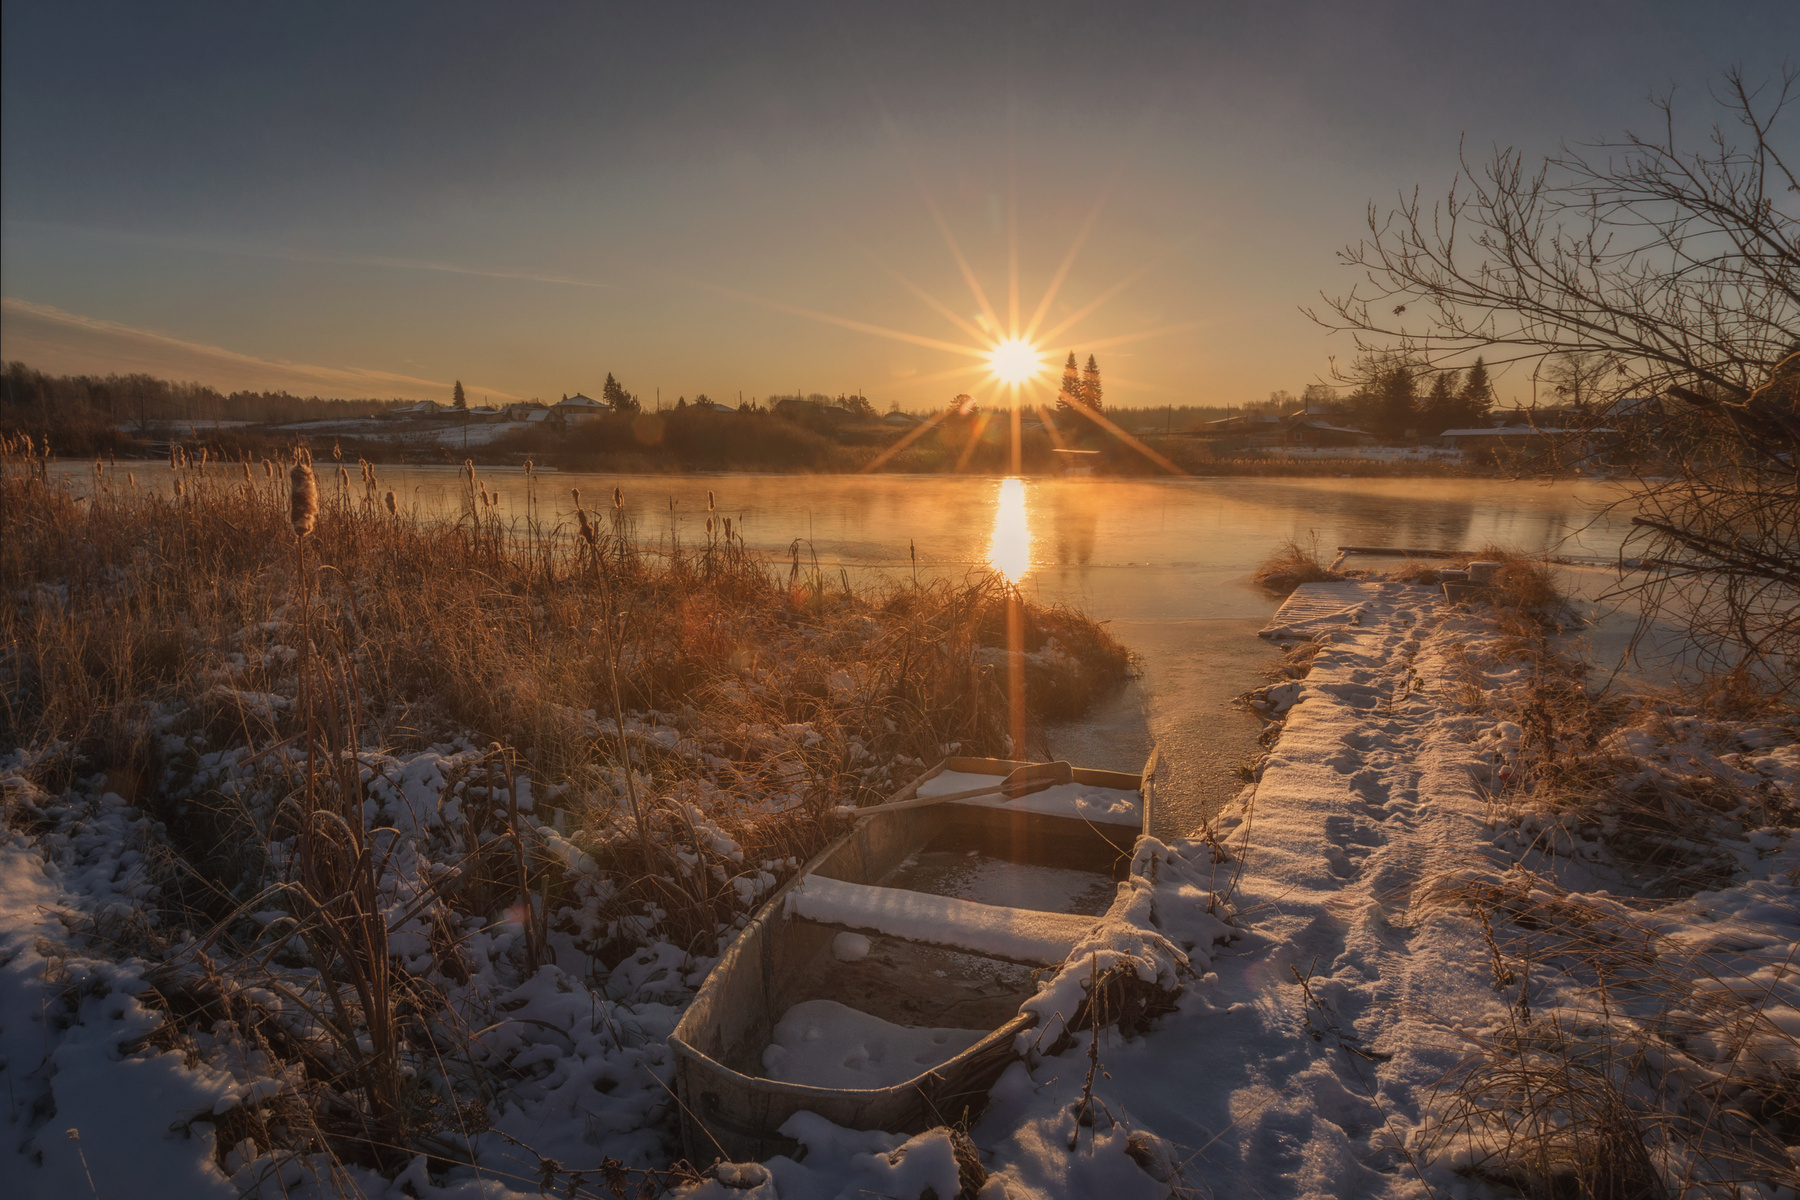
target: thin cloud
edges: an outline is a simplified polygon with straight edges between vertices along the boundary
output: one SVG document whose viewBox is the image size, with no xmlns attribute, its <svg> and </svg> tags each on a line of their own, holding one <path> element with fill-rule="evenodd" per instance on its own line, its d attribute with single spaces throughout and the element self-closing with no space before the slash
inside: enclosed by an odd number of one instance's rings
<svg viewBox="0 0 1800 1200">
<path fill-rule="evenodd" d="M 40 369 L 56 371 L 142 371 L 179 379 L 194 379 L 224 388 L 285 389 L 325 389 L 352 396 L 442 396 L 452 383 L 367 368 L 339 367 L 266 359 L 89 316 L 14 297 L 0 298 L 0 338 L 5 344 L 4 357 L 27 361 Z M 493 398 L 511 400 L 521 397 L 475 383 L 467 389 Z"/>
<path fill-rule="evenodd" d="M 21 229 L 35 229 L 143 246 L 283 261 L 358 266 L 368 268 L 420 271 L 595 289 L 613 289 L 617 285 L 601 281 L 525 270 L 471 267 L 459 264 L 383 256 L 340 255 L 288 247 L 276 247 L 198 238 L 138 233 L 119 230 L 8 218 L 4 224 Z"/>
</svg>

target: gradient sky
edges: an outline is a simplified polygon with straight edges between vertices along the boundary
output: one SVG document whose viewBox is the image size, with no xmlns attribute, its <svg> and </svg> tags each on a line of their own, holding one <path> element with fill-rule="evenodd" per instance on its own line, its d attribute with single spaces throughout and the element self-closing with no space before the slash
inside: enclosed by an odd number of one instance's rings
<svg viewBox="0 0 1800 1200">
<path fill-rule="evenodd" d="M 1687 110 L 1707 117 L 1706 84 L 1734 62 L 1761 78 L 1800 53 L 1800 3 L 866 4 L 113 4 L 6 0 L 0 118 L 0 353 L 51 371 L 147 371 L 221 386 L 446 399 L 453 378 L 487 398 L 597 394 L 608 370 L 645 399 L 861 389 L 879 406 L 934 407 L 977 381 L 943 376 L 968 358 L 798 314 L 803 309 L 930 339 L 971 339 L 893 276 L 900 274 L 967 321 L 980 313 L 933 215 L 933 204 L 1002 318 L 1007 304 L 1009 214 L 1015 202 L 1021 307 L 1031 313 L 1090 212 L 1107 199 L 1045 322 L 1052 325 L 1144 272 L 1045 347 L 1056 359 L 1123 335 L 1167 332 L 1098 349 L 1111 404 L 1236 403 L 1317 381 L 1348 347 L 1298 312 L 1355 282 L 1333 251 L 1360 234 L 1366 206 L 1418 185 L 1439 193 L 1454 174 L 1459 138 L 1479 157 L 1499 142 L 1535 152 L 1655 123 L 1647 98 L 1673 85 Z"/>
</svg>

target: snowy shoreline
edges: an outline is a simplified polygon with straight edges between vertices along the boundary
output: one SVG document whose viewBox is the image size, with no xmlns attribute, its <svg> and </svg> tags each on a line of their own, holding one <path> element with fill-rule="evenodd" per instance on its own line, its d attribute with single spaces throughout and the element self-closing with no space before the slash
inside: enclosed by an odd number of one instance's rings
<svg viewBox="0 0 1800 1200">
<path fill-rule="evenodd" d="M 1285 723 L 1257 781 L 1206 837 L 1166 846 L 1146 838 L 1111 914 L 1070 962 L 1124 967 L 1178 994 L 1173 1010 L 1133 1037 L 1102 1030 L 1087 1126 L 1075 1111 L 1090 1069 L 1091 1034 L 1069 1030 L 1090 967 L 1067 967 L 1032 1003 L 1043 1018 L 969 1135 L 982 1160 L 975 1175 L 945 1129 L 908 1138 L 794 1121 L 805 1156 L 719 1172 L 692 1195 L 796 1199 L 871 1194 L 1006 1197 L 1221 1195 L 1301 1196 L 1501 1195 L 1491 1129 L 1446 1124 L 1456 1099 L 1441 1086 L 1521 1020 L 1587 1045 L 1664 1045 L 1659 1077 L 1756 1089 L 1800 1077 L 1800 979 L 1789 965 L 1800 948 L 1800 842 L 1786 826 L 1751 828 L 1721 844 L 1735 865 L 1727 879 L 1651 905 L 1638 900 L 1600 832 L 1547 818 L 1507 788 L 1521 752 L 1521 727 L 1468 700 L 1471 678 L 1496 697 L 1519 685 L 1524 668 L 1498 651 L 1506 635 L 1489 615 L 1446 606 L 1434 588 L 1393 583 L 1287 615 L 1283 637 L 1321 642 L 1308 675 L 1264 694 Z M 470 989 L 502 1016 L 476 1039 L 521 1080 L 475 1140 L 479 1165 L 429 1173 L 423 1157 L 391 1184 L 357 1167 L 319 1175 L 320 1164 L 227 1151 L 228 1178 L 215 1163 L 215 1137 L 234 1109 L 267 1103 L 295 1081 L 258 1075 L 256 1050 L 223 1027 L 202 1047 L 158 1046 L 160 1015 L 143 1004 L 145 962 L 106 950 L 144 898 L 151 823 L 96 780 L 62 798 L 37 792 L 15 756 L 0 761 L 10 817 L 0 853 L 0 1049 L 10 1088 L 11 1178 L 33 1195 L 149 1195 L 332 1194 L 492 1197 L 532 1195 L 545 1158 L 575 1170 L 610 1156 L 630 1167 L 661 1166 L 669 1107 L 666 1034 L 708 962 L 655 946 L 615 966 L 601 997 L 558 966 L 502 988 L 482 956 L 506 953 L 506 922 L 473 933 Z M 1518 918 L 1529 905 L 1580 913 L 1615 940 L 1638 939 L 1726 998 L 1752 995 L 1735 1039 L 1661 1036 L 1669 1004 L 1651 1013 L 1615 980 L 1617 1012 L 1597 1018 L 1581 954 L 1552 952 Z M 1732 778 L 1791 809 L 1800 801 L 1800 753 L 1791 730 L 1679 713 L 1670 724 L 1618 731 L 1612 751 L 1668 774 Z M 387 820 L 420 805 L 472 749 L 445 748 L 392 760 L 376 773 L 393 780 Z M 1654 1165 L 1703 1189 L 1707 1175 L 1666 1138 Z M 1792 1196 L 1772 1181 L 1747 1195 Z"/>
</svg>

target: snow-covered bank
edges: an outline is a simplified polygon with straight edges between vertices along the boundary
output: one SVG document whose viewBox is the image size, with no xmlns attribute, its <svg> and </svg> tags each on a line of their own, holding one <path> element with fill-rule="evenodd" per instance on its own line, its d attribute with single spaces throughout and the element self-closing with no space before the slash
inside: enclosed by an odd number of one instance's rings
<svg viewBox="0 0 1800 1200">
<path fill-rule="evenodd" d="M 1281 1197 L 1518 1195 L 1532 1172 L 1628 1181 L 1648 1162 L 1666 1187 L 1698 1194 L 1790 1197 L 1796 1129 L 1778 1107 L 1791 1102 L 1797 1067 L 1800 840 L 1787 828 L 1752 828 L 1722 843 L 1736 856 L 1730 877 L 1669 905 L 1633 900 L 1635 871 L 1617 830 L 1559 818 L 1521 790 L 1523 730 L 1500 713 L 1532 682 L 1515 633 L 1483 613 L 1445 607 L 1435 589 L 1399 584 L 1369 586 L 1288 611 L 1286 637 L 1322 641 L 1305 680 L 1269 689 L 1287 724 L 1260 777 L 1219 829 L 1235 860 L 1216 863 L 1200 843 L 1139 855 L 1182 878 L 1132 884 L 1147 897 L 1145 924 L 1183 942 L 1182 921 L 1207 916 L 1215 893 L 1231 889 L 1236 939 L 1196 958 L 1174 1009 L 1130 1040 L 1105 1030 L 1093 1062 L 1086 1032 L 1051 1056 L 1038 1047 L 1004 1075 L 972 1137 L 984 1163 L 983 1197 L 1230 1195 Z M 943 1130 L 909 1139 L 795 1124 L 808 1154 L 733 1180 L 761 1197 L 962 1194 Z M 1672 741 L 1651 722 L 1618 730 L 1611 752 L 1677 782 L 1728 776 L 1791 820 L 1800 785 L 1794 730 L 1694 718 L 1676 720 L 1693 735 Z M 1591 947 L 1599 942 L 1636 956 L 1596 975 Z M 1078 1126 L 1083 1087 L 1094 1062 L 1092 1127 Z M 1539 1125 L 1522 1113 L 1521 1079 L 1536 1086 Z M 1615 1136 L 1623 1127 L 1645 1148 L 1635 1163 Z M 1541 1075 L 1574 1081 L 1561 1100 Z M 705 1196 L 745 1195 L 719 1181 Z"/>
<path fill-rule="evenodd" d="M 1212 835 L 1168 845 L 1146 838 L 1106 918 L 1031 1003 L 1041 1016 L 973 1129 L 906 1135 L 847 1131 L 801 1117 L 788 1130 L 805 1154 L 722 1170 L 693 1186 L 694 1197 L 1047 1197 L 1512 1195 L 1539 1150 L 1547 1172 L 1625 1158 L 1618 1130 L 1634 1131 L 1644 1161 L 1613 1161 L 1627 1179 L 1656 1171 L 1672 1192 L 1736 1169 L 1746 1195 L 1783 1196 L 1775 1165 L 1800 1142 L 1792 1118 L 1800 1017 L 1799 841 L 1790 832 L 1800 795 L 1800 753 L 1791 725 L 1645 705 L 1559 751 L 1560 792 L 1541 785 L 1547 684 L 1518 631 L 1482 612 L 1445 607 L 1434 589 L 1398 584 L 1351 588 L 1284 614 L 1284 637 L 1318 642 L 1309 675 L 1266 692 L 1285 724 L 1259 777 Z M 597 971 L 574 940 L 555 946 L 558 965 L 518 971 L 519 920 L 465 923 L 461 982 L 443 998 L 464 1042 L 506 1082 L 471 1111 L 442 1114 L 437 1159 L 417 1158 L 399 1179 L 258 1151 L 253 1121 L 280 1118 L 305 1072 L 272 1070 L 252 1031 L 276 1024 L 305 1035 L 309 1017 L 273 986 L 246 988 L 204 1036 L 168 1039 L 146 993 L 201 995 L 209 977 L 205 949 L 154 923 L 146 864 L 158 831 L 96 776 L 49 797 L 9 760 L 0 877 L 0 1034 L 11 1098 L 9 1183 L 32 1196 L 126 1195 L 319 1194 L 470 1196 L 609 1193 L 599 1170 L 578 1186 L 570 1170 L 666 1162 L 671 1153 L 666 1034 L 706 960 L 660 945 Z M 368 755 L 373 833 L 397 846 L 380 887 L 396 962 L 440 952 L 439 930 L 407 913 L 455 858 L 456 821 L 494 791 L 452 784 L 481 754 L 455 745 L 400 756 Z M 1124 1026 L 1088 1032 L 1084 982 L 1112 971 L 1137 982 Z M 1647 831 L 1623 806 L 1628 798 L 1662 795 L 1695 806 L 1679 828 Z M 524 824 L 579 877 L 591 866 L 530 811 Z M 211 781 L 280 792 L 235 751 Z M 305 996 L 305 966 L 271 959 L 268 979 Z M 1522 1094 L 1536 1094 L 1551 1128 L 1533 1128 Z M 718 830 L 695 828 L 718 856 L 734 849 Z M 1597 1124 L 1556 1125 L 1557 1113 L 1581 1110 Z"/>
</svg>

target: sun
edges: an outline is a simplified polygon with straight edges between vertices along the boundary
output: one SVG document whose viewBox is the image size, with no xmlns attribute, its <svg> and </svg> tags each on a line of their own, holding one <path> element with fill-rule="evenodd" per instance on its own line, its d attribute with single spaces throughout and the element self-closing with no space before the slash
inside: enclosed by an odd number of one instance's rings
<svg viewBox="0 0 1800 1200">
<path fill-rule="evenodd" d="M 1014 336 L 996 344 L 988 352 L 988 362 L 993 375 L 1003 383 L 1016 386 L 1026 383 L 1036 377 L 1044 369 L 1040 351 L 1027 340 Z"/>
</svg>

